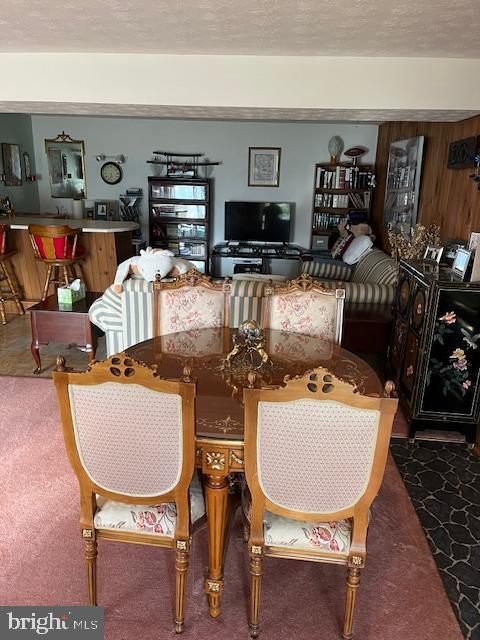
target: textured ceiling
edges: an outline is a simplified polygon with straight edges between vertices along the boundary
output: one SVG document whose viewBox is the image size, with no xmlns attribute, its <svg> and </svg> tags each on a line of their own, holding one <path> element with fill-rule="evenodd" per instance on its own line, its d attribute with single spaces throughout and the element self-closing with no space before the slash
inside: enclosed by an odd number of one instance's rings
<svg viewBox="0 0 480 640">
<path fill-rule="evenodd" d="M 477 115 L 480 111 L 452 110 L 379 110 L 367 109 L 363 110 L 329 109 L 301 109 L 191 106 L 129 105 L 89 103 L 0 102 L 0 113 L 16 113 L 95 116 L 117 116 L 126 117 L 228 120 L 312 121 L 349 122 L 417 121 L 455 122 Z"/>
<path fill-rule="evenodd" d="M 296 0 L 126 0 L 64 0 L 57 2 L 50 0 L 2 0 L 0 18 L 0 52 L 138 52 L 191 54 L 402 56 L 451 57 L 480 58 L 480 0 Z"/>
</svg>

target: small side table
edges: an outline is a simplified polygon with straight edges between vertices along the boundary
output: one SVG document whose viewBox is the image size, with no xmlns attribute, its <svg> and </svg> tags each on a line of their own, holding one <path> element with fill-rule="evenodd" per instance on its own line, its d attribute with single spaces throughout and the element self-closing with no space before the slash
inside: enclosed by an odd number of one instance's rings
<svg viewBox="0 0 480 640">
<path fill-rule="evenodd" d="M 74 303 L 70 309 L 59 309 L 57 295 L 51 295 L 41 302 L 29 308 L 31 316 L 31 326 L 32 336 L 31 351 L 37 366 L 33 373 L 37 376 L 41 371 L 41 363 L 39 351 L 39 346 L 55 342 L 66 344 L 72 344 L 85 349 L 89 362 L 94 360 L 98 339 L 102 332 L 90 322 L 88 312 L 94 301 L 103 294 L 98 292 L 87 292 L 86 298 Z"/>
</svg>

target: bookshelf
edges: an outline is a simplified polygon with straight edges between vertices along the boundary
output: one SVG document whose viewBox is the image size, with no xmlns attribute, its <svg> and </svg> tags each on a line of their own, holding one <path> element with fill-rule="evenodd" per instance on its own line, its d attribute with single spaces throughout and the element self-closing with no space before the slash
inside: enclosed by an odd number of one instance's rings
<svg viewBox="0 0 480 640">
<path fill-rule="evenodd" d="M 328 250 L 328 237 L 334 231 L 341 220 L 349 216 L 352 221 L 361 222 L 368 221 L 370 217 L 374 176 L 374 165 L 354 165 L 350 163 L 324 164 L 319 162 L 315 165 L 312 213 L 312 231 L 311 250 Z"/>
<path fill-rule="evenodd" d="M 177 256 L 190 260 L 200 273 L 208 273 L 209 233 L 210 203 L 211 186 L 209 179 L 187 178 L 171 178 L 149 177 L 150 243 L 152 247 L 172 250 Z"/>
</svg>

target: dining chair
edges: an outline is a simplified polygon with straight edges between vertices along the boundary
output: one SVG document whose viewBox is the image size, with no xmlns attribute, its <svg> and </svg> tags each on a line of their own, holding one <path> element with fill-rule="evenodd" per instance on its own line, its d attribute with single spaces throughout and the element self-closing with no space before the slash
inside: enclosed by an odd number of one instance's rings
<svg viewBox="0 0 480 640">
<path fill-rule="evenodd" d="M 16 284 L 13 273 L 11 259 L 16 252 L 7 248 L 7 233 L 9 229 L 8 225 L 0 224 L 0 320 L 4 326 L 7 322 L 5 302 L 9 300 L 13 300 L 20 315 L 25 313 L 21 300 L 21 294 Z M 6 283 L 3 287 L 2 282 Z"/>
<path fill-rule="evenodd" d="M 29 225 L 28 230 L 35 258 L 47 266 L 47 273 L 42 296 L 42 301 L 46 299 L 51 283 L 56 288 L 62 285 L 67 285 L 76 278 L 75 268 L 80 269 L 80 278 L 82 275 L 79 260 L 85 255 L 85 249 L 78 241 L 81 230 L 71 228 L 67 225 Z"/>
<path fill-rule="evenodd" d="M 265 299 L 262 323 L 265 328 L 312 335 L 337 344 L 341 343 L 343 323 L 343 314 L 345 291 L 340 288 L 331 290 L 323 288 L 304 272 L 297 278 L 279 286 L 273 286 L 273 283 L 265 289 Z"/>
<path fill-rule="evenodd" d="M 380 487 L 384 473 L 392 425 L 398 401 L 387 397 L 364 396 L 354 384 L 340 380 L 320 366 L 301 377 L 288 380 L 283 388 L 271 389 L 245 389 L 245 470 L 249 496 L 244 495 L 243 508 L 249 530 L 248 547 L 250 562 L 251 586 L 249 617 L 250 635 L 255 638 L 259 632 L 259 603 L 264 556 L 270 556 L 347 565 L 347 579 L 343 639 L 351 639 L 355 601 L 360 579 L 360 570 L 365 566 L 369 508 Z M 387 395 L 395 388 L 391 382 L 385 386 Z"/>
<path fill-rule="evenodd" d="M 160 379 L 155 371 L 121 353 L 105 361 L 92 364 L 87 372 L 55 371 L 53 375 L 56 386 L 66 451 L 80 486 L 80 526 L 87 566 L 89 605 L 97 603 L 96 578 L 97 540 L 109 540 L 171 548 L 175 549 L 176 590 L 175 609 L 176 633 L 183 632 L 184 616 L 185 582 L 188 565 L 192 523 L 198 522 L 206 513 L 199 479 L 194 478 L 195 438 L 194 415 L 195 383 Z"/>
<path fill-rule="evenodd" d="M 230 296 L 231 286 L 228 277 L 222 282 L 214 283 L 211 278 L 200 273 L 195 269 L 191 269 L 186 273 L 179 276 L 172 282 L 162 282 L 159 277 L 154 283 L 153 319 L 154 335 L 158 336 L 185 331 L 206 328 L 229 327 Z"/>
</svg>

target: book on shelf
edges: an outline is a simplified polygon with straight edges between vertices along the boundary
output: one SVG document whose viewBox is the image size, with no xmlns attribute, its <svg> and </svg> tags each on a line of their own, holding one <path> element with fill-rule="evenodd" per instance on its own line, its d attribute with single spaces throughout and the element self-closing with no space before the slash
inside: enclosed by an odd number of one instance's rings
<svg viewBox="0 0 480 640">
<path fill-rule="evenodd" d="M 317 189 L 366 189 L 373 186 L 374 175 L 372 171 L 367 169 L 363 169 L 359 166 L 343 167 L 338 165 L 329 169 L 322 167 L 317 167 L 315 184 Z"/>
</svg>

